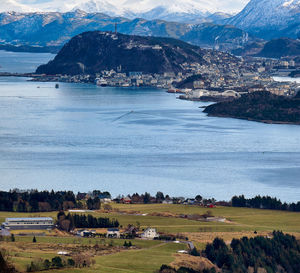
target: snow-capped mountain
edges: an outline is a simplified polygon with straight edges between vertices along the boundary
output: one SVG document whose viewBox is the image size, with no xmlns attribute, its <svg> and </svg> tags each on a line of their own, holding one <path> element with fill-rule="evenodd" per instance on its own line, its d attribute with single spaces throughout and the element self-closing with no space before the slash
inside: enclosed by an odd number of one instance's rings
<svg viewBox="0 0 300 273">
<path fill-rule="evenodd" d="M 18 13 L 14 12 L 0 13 L 0 44 L 26 45 L 45 46 L 61 46 L 72 37 L 86 31 L 100 30 L 103 31 L 114 31 L 115 27 L 115 23 L 117 23 L 117 28 L 119 33 L 147 36 L 170 37 L 178 39 L 197 45 L 205 47 L 213 47 L 217 46 L 225 50 L 242 46 L 247 42 L 256 41 L 255 37 L 248 37 L 247 33 L 239 29 L 232 26 L 228 26 L 216 25 L 212 23 L 196 24 L 190 24 L 174 22 L 169 22 L 161 20 L 129 19 L 122 17 L 111 17 L 102 13 L 87 13 L 80 10 L 65 13 L 53 12 Z"/>
<path fill-rule="evenodd" d="M 200 13 L 200 12 L 204 13 L 208 12 L 210 13 L 215 11 L 218 7 L 218 1 L 214 0 L 185 0 L 186 1 L 178 0 L 127 0 L 123 3 L 123 7 L 126 9 L 136 13 L 141 13 L 148 12 L 154 9 L 159 8 L 164 8 L 167 12 L 172 13 Z"/>
<path fill-rule="evenodd" d="M 124 11 L 124 9 L 109 2 L 104 0 L 84 0 L 86 1 L 81 1 L 81 3 L 75 5 L 72 9 L 73 11 L 77 10 L 81 10 L 88 13 L 96 13 L 94 12 L 104 13 L 108 15 L 113 16 L 123 15 Z"/>
<path fill-rule="evenodd" d="M 73 10 L 79 9 L 88 12 L 101 12 L 113 16 L 122 16 L 128 18 L 144 18 L 149 20 L 156 19 L 172 20 L 184 22 L 189 21 L 200 20 L 214 12 L 217 0 L 203 0 L 199 1 L 193 0 L 184 1 L 178 0 L 126 0 L 120 1 L 117 6 L 113 1 L 101 0 L 83 0 L 80 4 L 76 5 Z"/>
<path fill-rule="evenodd" d="M 299 32 L 300 34 L 300 0 L 251 0 L 242 11 L 235 16 L 228 20 L 227 22 L 240 28 L 251 32 L 265 38 L 271 38 L 275 36 L 285 36 L 296 37 Z"/>
<path fill-rule="evenodd" d="M 193 23 L 202 22 L 204 18 L 215 13 L 224 13 L 226 18 L 228 14 L 234 14 L 242 9 L 249 0 L 232 0 L 228 1 L 220 0 L 62 0 L 53 0 L 43 1 L 31 0 L 27 6 L 19 4 L 18 3 L 24 3 L 24 0 L 0 0 L 14 2 L 18 5 L 23 6 L 23 9 L 17 8 L 14 10 L 21 11 L 25 11 L 25 8 L 29 9 L 33 9 L 46 12 L 67 12 L 79 9 L 88 13 L 104 13 L 113 16 L 119 16 L 132 19 L 135 18 L 144 18 L 148 20 L 159 19 L 172 21 Z M 4 5 L 1 11 L 11 11 L 7 9 L 8 5 Z"/>
<path fill-rule="evenodd" d="M 163 7 L 172 13 L 197 13 L 201 12 L 204 13 L 208 12 L 213 13 L 218 12 L 235 13 L 241 10 L 249 0 L 232 0 L 228 1 L 220 0 L 63 0 L 65 1 L 57 0 L 50 0 L 52 1 L 39 2 L 38 7 L 43 10 L 52 11 L 69 11 L 73 9 L 81 9 L 87 12 L 101 12 L 104 10 L 108 10 L 115 13 L 123 13 L 127 12 L 136 13 L 143 13 L 148 12 L 159 7 Z M 34 4 L 30 5 L 34 7 Z"/>
</svg>

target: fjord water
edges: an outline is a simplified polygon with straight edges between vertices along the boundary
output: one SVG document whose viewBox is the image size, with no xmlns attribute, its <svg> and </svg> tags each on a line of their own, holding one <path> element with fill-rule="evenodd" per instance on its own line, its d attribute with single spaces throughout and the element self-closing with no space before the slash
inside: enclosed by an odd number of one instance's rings
<svg viewBox="0 0 300 273">
<path fill-rule="evenodd" d="M 300 196 L 300 126 L 290 125 L 273 125 L 234 119 L 207 117 L 199 107 L 208 103 L 182 101 L 162 90 L 147 88 L 103 88 L 92 85 L 60 83 L 60 89 L 54 89 L 54 83 L 43 83 L 29 82 L 24 78 L 0 78 L 0 159 L 1 191 L 16 188 L 27 189 L 31 188 L 63 190 L 67 189 L 84 192 L 95 189 L 110 191 L 113 195 L 147 191 L 155 194 L 159 190 L 174 196 L 194 196 L 198 194 L 219 199 L 228 199 L 235 194 L 244 194 L 251 197 L 257 194 L 276 196 L 285 201 L 298 201 Z"/>
<path fill-rule="evenodd" d="M 27 73 L 34 72 L 39 65 L 47 62 L 55 57 L 55 55 L 48 53 L 43 53 L 35 54 L 31 53 L 9 52 L 1 50 L 0 51 L 0 72 L 23 73 Z"/>
</svg>

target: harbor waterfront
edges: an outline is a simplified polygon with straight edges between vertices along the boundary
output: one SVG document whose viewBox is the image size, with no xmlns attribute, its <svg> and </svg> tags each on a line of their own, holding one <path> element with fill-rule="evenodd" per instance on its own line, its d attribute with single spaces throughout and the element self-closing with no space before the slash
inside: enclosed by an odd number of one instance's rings
<svg viewBox="0 0 300 273">
<path fill-rule="evenodd" d="M 169 94 L 162 90 L 150 88 L 134 88 L 100 87 L 89 84 L 59 83 L 59 89 L 55 89 L 55 83 L 28 82 L 26 78 L 2 77 L 0 81 L 0 107 L 1 111 L 0 132 L 0 170 L 2 178 L 1 185 L 3 190 L 8 190 L 12 187 L 25 189 L 29 188 L 84 191 L 97 189 L 110 191 L 113 195 L 147 191 L 153 193 L 160 190 L 173 196 L 194 196 L 196 192 L 206 197 L 214 197 L 219 200 L 231 198 L 234 194 L 244 194 L 249 197 L 258 194 L 275 196 L 284 201 L 298 201 L 300 194 L 300 127 L 293 125 L 280 125 L 266 124 L 235 119 L 207 117 L 199 107 L 209 105 L 209 103 L 177 100 L 175 94 Z M 9 72 L 31 72 L 24 69 L 19 71 L 18 64 Z M 39 64 L 46 61 L 42 57 Z M 4 72 L 4 65 L 0 64 Z"/>
</svg>

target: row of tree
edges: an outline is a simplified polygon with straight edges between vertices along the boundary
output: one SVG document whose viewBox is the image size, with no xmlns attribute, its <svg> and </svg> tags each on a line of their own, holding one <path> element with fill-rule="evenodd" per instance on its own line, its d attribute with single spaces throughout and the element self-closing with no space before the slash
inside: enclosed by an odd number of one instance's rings
<svg viewBox="0 0 300 273">
<path fill-rule="evenodd" d="M 75 228 L 108 228 L 119 227 L 119 223 L 117 219 L 114 219 L 110 220 L 109 218 L 103 217 L 96 218 L 91 215 L 90 214 L 86 216 L 87 215 L 70 214 L 70 213 L 66 215 L 62 210 L 61 212 L 59 212 L 57 216 L 58 224 L 59 228 L 63 230 L 69 231 Z"/>
<path fill-rule="evenodd" d="M 8 192 L 0 191 L 0 211 L 29 212 L 41 212 L 65 210 L 76 208 L 81 209 L 97 210 L 101 208 L 101 198 L 111 198 L 110 192 L 103 192 L 95 190 L 89 193 L 79 193 L 76 195 L 71 191 L 44 191 L 30 190 L 28 191 L 12 190 Z M 267 196 L 257 196 L 253 198 L 246 199 L 244 195 L 239 196 L 234 196 L 231 201 L 231 205 L 234 207 L 245 207 L 292 211 L 300 211 L 300 202 L 291 204 L 283 203 L 278 199 Z M 136 193 L 132 195 L 128 195 L 132 203 L 160 203 L 165 200 L 172 201 L 172 203 L 181 203 L 185 198 L 173 198 L 161 192 L 157 192 L 155 196 L 152 196 L 147 192 L 143 194 Z M 215 199 L 204 199 L 198 194 L 194 199 L 194 204 L 210 204 L 215 203 Z M 122 202 L 123 196 L 119 196 L 114 200 L 117 202 Z M 230 202 L 218 202 L 222 205 L 230 205 Z"/>
<path fill-rule="evenodd" d="M 250 238 L 245 237 L 241 239 L 233 239 L 229 248 L 222 239 L 216 238 L 212 243 L 207 245 L 203 253 L 210 261 L 226 272 L 230 272 L 239 273 L 248 272 L 249 267 L 253 268 L 254 272 L 258 272 L 258 270 L 263 268 L 269 273 L 274 273 L 283 271 L 286 272 L 299 272 L 300 264 L 300 244 L 293 236 L 274 231 L 272 239 L 259 236 L 254 238 Z"/>
<path fill-rule="evenodd" d="M 27 272 L 34 272 L 65 268 L 66 267 L 70 268 L 75 267 L 80 268 L 89 267 L 94 264 L 95 264 L 95 262 L 89 255 L 83 253 L 74 255 L 70 258 L 62 258 L 59 256 L 54 257 L 50 260 L 46 259 L 44 260 L 40 258 L 37 259 L 33 261 L 28 265 L 27 266 Z"/>
<path fill-rule="evenodd" d="M 240 195 L 242 196 L 234 196 L 231 201 L 232 201 L 232 206 L 235 207 L 248 207 L 253 208 L 268 209 L 275 210 L 296 211 L 300 211 L 300 201 L 296 203 L 286 204 L 288 203 L 282 203 L 279 199 L 270 197 L 268 196 L 262 196 L 264 197 L 259 196 L 253 197 L 255 198 L 246 199 L 244 195 Z"/>
<path fill-rule="evenodd" d="M 52 190 L 51 192 L 47 191 L 36 191 L 38 190 L 22 191 L 15 190 L 7 192 L 0 191 L 0 211 L 30 212 L 35 212 L 52 211 L 64 209 L 75 208 L 76 206 L 76 199 L 74 193 L 71 191 L 65 191 L 55 192 Z"/>
<path fill-rule="evenodd" d="M 89 195 L 85 194 L 83 195 L 79 193 L 76 195 L 71 191 L 42 191 L 32 190 L 24 191 L 16 190 L 12 190 L 8 192 L 0 191 L 0 211 L 28 212 L 46 212 L 51 211 L 66 210 L 76 208 L 84 208 L 92 210 L 100 209 L 101 205 L 100 199 L 97 193 L 101 191 L 95 191 Z M 106 191 L 104 196 L 110 196 L 110 194 Z M 80 198 L 84 196 L 85 199 Z"/>
</svg>

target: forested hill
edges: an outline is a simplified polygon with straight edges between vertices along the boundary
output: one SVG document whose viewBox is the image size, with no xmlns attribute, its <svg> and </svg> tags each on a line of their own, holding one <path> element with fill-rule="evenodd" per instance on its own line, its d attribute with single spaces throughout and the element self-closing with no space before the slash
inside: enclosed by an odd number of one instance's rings
<svg viewBox="0 0 300 273">
<path fill-rule="evenodd" d="M 53 60 L 46 65 L 42 65 L 37 69 L 37 73 L 54 74 L 66 74 L 70 75 L 81 74 L 93 74 L 101 71 L 114 69 L 116 71 L 121 68 L 122 72 L 140 71 L 146 73 L 183 72 L 182 64 L 187 62 L 189 63 L 196 62 L 202 64 L 206 63 L 203 57 L 207 51 L 200 48 L 172 38 L 144 37 L 140 36 L 126 35 L 118 33 L 94 31 L 95 32 L 86 32 L 76 36 L 67 43 Z"/>
<path fill-rule="evenodd" d="M 288 38 L 278 38 L 280 39 L 275 39 L 270 41 L 266 43 L 262 50 L 258 55 L 258 56 L 270 58 L 280 58 L 286 56 L 299 56 L 300 54 L 300 40 L 296 40 Z"/>
<path fill-rule="evenodd" d="M 211 116 L 228 117 L 259 121 L 269 123 L 279 123 L 300 124 L 300 99 L 299 94 L 293 98 L 288 98 L 274 95 L 269 92 L 253 92 L 255 93 L 245 94 L 240 98 L 233 101 L 222 102 L 211 105 L 205 108 L 204 112 Z"/>
</svg>

